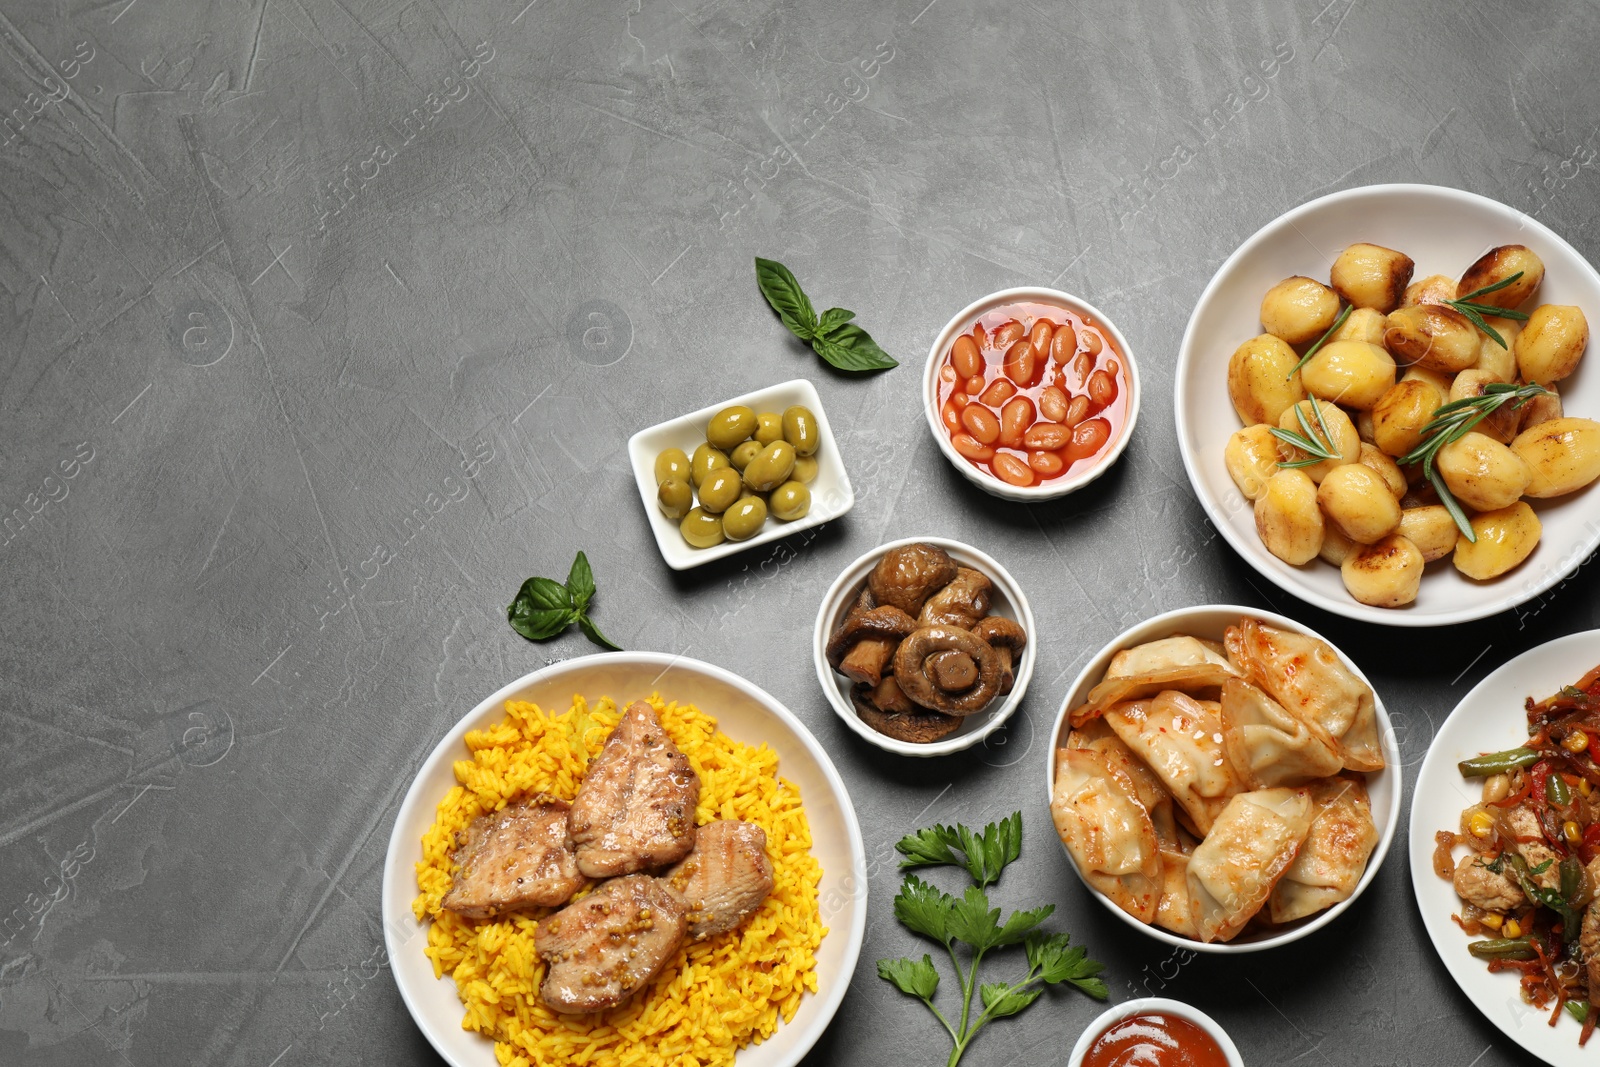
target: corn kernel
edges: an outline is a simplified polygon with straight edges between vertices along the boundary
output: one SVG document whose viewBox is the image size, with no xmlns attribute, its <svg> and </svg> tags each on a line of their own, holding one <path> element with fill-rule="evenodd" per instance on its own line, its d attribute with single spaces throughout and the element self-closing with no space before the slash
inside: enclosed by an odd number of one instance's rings
<svg viewBox="0 0 1600 1067">
<path fill-rule="evenodd" d="M 1582 832 L 1577 823 L 1573 820 L 1568 820 L 1563 823 L 1562 829 L 1562 833 L 1568 844 L 1575 846 L 1581 842 L 1582 838 Z"/>
<path fill-rule="evenodd" d="M 1494 826 L 1494 819 L 1489 813 L 1480 811 L 1473 814 L 1469 821 L 1470 832 L 1475 836 L 1481 838 L 1488 838 Z"/>
<path fill-rule="evenodd" d="M 1514 919 L 1509 919 L 1504 922 L 1502 929 L 1503 935 L 1508 938 L 1516 938 L 1522 936 L 1522 929 L 1520 923 Z"/>
<path fill-rule="evenodd" d="M 1590 796 L 1592 789 L 1591 783 L 1586 778 L 1579 781 L 1578 790 L 1581 796 L 1586 797 Z"/>
<path fill-rule="evenodd" d="M 1478 920 L 1480 924 L 1491 929 L 1500 930 L 1504 922 L 1504 916 L 1498 913 L 1491 912 L 1483 916 Z"/>
<path fill-rule="evenodd" d="M 1582 729 L 1575 729 L 1561 741 L 1562 747 L 1575 754 L 1584 752 L 1589 747 L 1589 737 Z"/>
</svg>

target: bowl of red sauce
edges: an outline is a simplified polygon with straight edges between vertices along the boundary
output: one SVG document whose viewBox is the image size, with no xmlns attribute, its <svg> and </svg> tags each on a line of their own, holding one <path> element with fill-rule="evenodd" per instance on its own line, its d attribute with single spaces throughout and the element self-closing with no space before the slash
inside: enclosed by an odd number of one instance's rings
<svg viewBox="0 0 1600 1067">
<path fill-rule="evenodd" d="M 1079 1038 L 1069 1058 L 1069 1067 L 1243 1067 L 1243 1061 L 1236 1046 L 1221 1027 L 1205 1013 L 1182 1002 L 1161 998 L 1143 998 L 1115 1005 L 1095 1019 Z"/>
<path fill-rule="evenodd" d="M 924 374 L 925 411 L 931 431 L 942 452 L 962 475 L 992 495 L 1021 502 L 1059 498 L 1093 481 L 1113 465 L 1128 443 L 1135 425 L 1140 397 L 1139 380 L 1127 341 L 1112 322 L 1090 304 L 1067 293 L 1047 288 L 1013 288 L 994 293 L 969 305 L 950 320 L 932 345 Z"/>
</svg>

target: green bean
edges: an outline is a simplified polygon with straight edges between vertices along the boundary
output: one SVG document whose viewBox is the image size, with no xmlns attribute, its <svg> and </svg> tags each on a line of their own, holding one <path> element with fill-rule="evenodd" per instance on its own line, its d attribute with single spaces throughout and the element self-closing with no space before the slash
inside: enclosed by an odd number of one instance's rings
<svg viewBox="0 0 1600 1067">
<path fill-rule="evenodd" d="M 1517 768 L 1530 766 L 1541 758 L 1540 753 L 1524 747 L 1520 747 L 1501 752 L 1483 755 L 1460 761 L 1457 766 L 1461 774 L 1467 777 L 1483 777 L 1501 773 L 1505 773 Z"/>
<path fill-rule="evenodd" d="M 1487 960 L 1530 960 L 1536 958 L 1536 951 L 1530 937 L 1524 936 L 1516 938 L 1501 938 L 1480 940 L 1469 943 L 1468 952 L 1476 958 Z"/>
<path fill-rule="evenodd" d="M 1564 807 L 1571 803 L 1571 790 L 1559 773 L 1553 773 L 1546 779 L 1546 798 L 1549 803 L 1556 806 Z"/>
</svg>

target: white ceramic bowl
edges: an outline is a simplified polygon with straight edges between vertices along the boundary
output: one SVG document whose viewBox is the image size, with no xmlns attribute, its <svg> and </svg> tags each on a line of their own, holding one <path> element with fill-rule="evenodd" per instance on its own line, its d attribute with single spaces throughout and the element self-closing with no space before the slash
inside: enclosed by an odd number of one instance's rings
<svg viewBox="0 0 1600 1067">
<path fill-rule="evenodd" d="M 1031 502 L 1060 498 L 1096 480 L 1118 460 L 1135 430 L 1141 397 L 1137 360 L 1125 337 L 1109 318 L 1087 302 L 1063 291 L 1036 287 L 1021 287 L 1002 290 L 973 302 L 954 316 L 935 339 L 925 366 L 922 388 L 925 413 L 929 428 L 939 449 L 958 472 L 986 492 L 1008 500 Z M 955 450 L 940 416 L 937 394 L 939 369 L 957 335 L 970 329 L 978 317 L 1005 304 L 1025 301 L 1059 306 L 1091 320 L 1112 337 L 1126 367 L 1129 392 L 1126 422 L 1119 435 L 1092 465 L 1082 471 L 1028 487 L 1015 487 L 977 468 Z"/>
<path fill-rule="evenodd" d="M 1456 831 L 1462 809 L 1481 800 L 1482 780 L 1463 778 L 1456 765 L 1461 759 L 1513 747 L 1526 740 L 1525 698 L 1541 699 L 1577 681 L 1600 661 L 1600 629 L 1565 636 L 1528 651 L 1501 666 L 1468 692 L 1438 729 L 1417 774 L 1411 809 L 1408 847 L 1413 888 L 1425 930 L 1447 971 L 1473 1005 L 1519 1046 L 1555 1067 L 1584 1067 L 1595 1062 L 1595 1050 L 1578 1047 L 1580 1025 L 1564 1012 L 1556 1026 L 1548 1026 L 1550 1011 L 1523 1003 L 1516 972 L 1490 973 L 1485 962 L 1468 955 L 1467 943 L 1485 935 L 1468 935 L 1450 918 L 1462 908 L 1451 882 L 1433 874 L 1434 834 L 1440 830 Z"/>
<path fill-rule="evenodd" d="M 1229 1067 L 1244 1067 L 1244 1062 L 1236 1046 L 1227 1033 L 1210 1016 L 1196 1008 L 1181 1002 L 1164 998 L 1141 998 L 1114 1005 L 1098 1016 L 1080 1036 L 1069 1057 L 1068 1067 L 1081 1067 L 1084 1058 L 1092 1044 L 1105 1030 L 1129 1017 L 1141 1014 L 1160 1014 L 1182 1018 L 1209 1034 L 1222 1050 Z"/>
<path fill-rule="evenodd" d="M 827 416 L 815 386 L 809 380 L 796 379 L 709 405 L 702 409 L 637 432 L 629 439 L 629 457 L 640 497 L 661 554 L 672 570 L 687 570 L 831 521 L 847 513 L 854 504 L 853 490 Z M 690 455 L 705 441 L 705 428 L 711 416 L 729 406 L 746 405 L 758 412 L 778 412 L 797 404 L 809 408 L 816 417 L 820 439 L 817 477 L 810 486 L 812 501 L 808 515 L 786 523 L 770 516 L 759 533 L 743 542 L 727 540 L 711 548 L 695 549 L 683 539 L 677 522 L 666 517 L 658 507 L 654 463 L 659 452 L 675 446 Z"/>
<path fill-rule="evenodd" d="M 1349 244 L 1365 240 L 1398 249 L 1415 259 L 1417 280 L 1437 272 L 1456 277 L 1490 246 L 1523 243 L 1543 258 L 1547 272 L 1533 303 L 1574 304 L 1600 322 L 1600 274 L 1568 243 L 1538 221 L 1510 207 L 1470 192 L 1424 185 L 1380 185 L 1334 193 L 1298 207 L 1259 230 L 1226 260 L 1201 295 L 1183 337 L 1177 366 L 1174 401 L 1179 448 L 1194 491 L 1214 525 L 1238 553 L 1270 581 L 1303 600 L 1342 616 L 1396 626 L 1436 626 L 1470 621 L 1508 610 L 1542 594 L 1576 569 L 1600 543 L 1594 487 L 1560 498 L 1530 502 L 1544 527 L 1539 547 L 1522 565 L 1495 580 L 1480 583 L 1464 577 L 1447 559 L 1429 565 L 1415 604 L 1394 610 L 1361 605 L 1345 590 L 1339 570 L 1318 560 L 1296 568 L 1268 553 L 1255 531 L 1252 506 L 1235 487 L 1224 466 L 1223 446 L 1241 424 L 1226 391 L 1226 367 L 1237 346 L 1262 332 L 1258 317 L 1263 293 L 1285 277 L 1298 274 L 1325 280 L 1335 257 Z M 1559 386 L 1567 414 L 1600 419 L 1600 373 L 1585 363 Z"/>
<path fill-rule="evenodd" d="M 818 680 L 834 711 L 855 733 L 880 748 L 905 756 L 932 757 L 960 751 L 980 743 L 1008 719 L 1020 702 L 1030 680 L 1037 654 L 1038 634 L 1027 598 L 1011 574 L 990 556 L 964 543 L 936 537 L 910 537 L 883 545 L 859 557 L 841 573 L 824 596 L 814 628 L 813 653 Z M 992 580 L 994 588 L 989 613 L 1017 620 L 1029 637 L 1015 668 L 1013 691 L 968 719 L 957 732 L 944 739 L 924 745 L 889 738 L 868 726 L 855 712 L 850 698 L 851 680 L 833 670 L 825 655 L 828 638 L 842 621 L 876 563 L 892 548 L 919 542 L 939 546 L 961 565 L 979 570 Z"/>
<path fill-rule="evenodd" d="M 621 705 L 658 691 L 664 699 L 691 702 L 717 718 L 720 730 L 739 742 L 768 745 L 778 756 L 780 773 L 799 788 L 813 834 L 812 854 L 824 868 L 819 890 L 822 923 L 831 929 L 815 955 L 819 993 L 805 995 L 793 1020 L 779 1025 L 772 1037 L 737 1053 L 738 1067 L 793 1067 L 825 1030 L 846 993 L 866 930 L 867 882 L 863 844 L 856 816 L 844 784 L 820 744 L 791 712 L 761 689 L 724 669 L 696 660 L 656 653 L 625 652 L 584 656 L 529 674 L 494 693 L 463 717 L 426 759 L 401 804 L 390 840 L 383 877 L 382 910 L 388 960 L 406 1007 L 439 1054 L 454 1067 L 496 1067 L 495 1048 L 488 1038 L 462 1029 L 463 1008 L 450 978 L 434 979 L 431 961 L 424 954 L 426 931 L 412 916 L 422 835 L 434 820 L 438 803 L 455 784 L 452 762 L 469 757 L 462 736 L 501 720 L 507 700 L 529 700 L 547 708 L 567 709 L 576 693 L 591 701 L 609 695 Z"/>
<path fill-rule="evenodd" d="M 1401 755 L 1383 701 L 1374 688 L 1376 711 L 1386 766 L 1382 771 L 1365 775 L 1372 815 L 1380 836 L 1354 893 L 1347 900 L 1267 936 L 1247 936 L 1228 942 L 1202 943 L 1138 921 L 1085 881 L 1084 885 L 1107 909 L 1130 926 L 1162 942 L 1201 953 L 1242 954 L 1278 947 L 1298 940 L 1334 921 L 1358 898 L 1375 877 L 1387 853 L 1396 830 L 1401 804 Z M 1174 610 L 1140 623 L 1111 641 L 1086 665 L 1069 690 L 1057 716 L 1046 756 L 1046 808 L 1054 792 L 1055 751 L 1063 746 L 1069 728 L 1068 713 L 1085 701 L 1090 690 L 1101 680 L 1113 656 L 1123 648 L 1179 634 L 1221 641 L 1227 628 L 1243 617 L 1252 617 L 1279 628 L 1328 641 L 1317 632 L 1289 618 L 1269 612 L 1233 605 L 1209 605 Z M 1345 665 L 1370 686 L 1370 681 L 1355 663 L 1331 642 L 1327 642 Z M 1075 873 L 1080 873 L 1068 853 L 1067 860 Z"/>
</svg>

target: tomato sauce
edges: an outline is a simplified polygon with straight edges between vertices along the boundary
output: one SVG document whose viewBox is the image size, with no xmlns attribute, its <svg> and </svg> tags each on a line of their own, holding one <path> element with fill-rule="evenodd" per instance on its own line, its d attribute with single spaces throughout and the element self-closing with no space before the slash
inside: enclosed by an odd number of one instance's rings
<svg viewBox="0 0 1600 1067">
<path fill-rule="evenodd" d="M 1084 1067 L 1227 1067 L 1227 1058 L 1220 1046 L 1204 1029 L 1183 1018 L 1159 1013 L 1135 1015 L 1118 1021 L 1101 1033 L 1090 1046 L 1082 1061 Z"/>
<path fill-rule="evenodd" d="M 1129 394 L 1126 360 L 1107 329 L 1091 319 L 1056 305 L 1018 301 L 985 313 L 953 341 L 940 369 L 937 395 L 940 417 L 955 450 L 977 468 L 1013 486 L 1031 486 L 1090 469 L 1121 435 L 1127 422 Z"/>
</svg>

